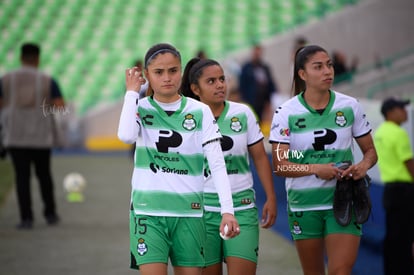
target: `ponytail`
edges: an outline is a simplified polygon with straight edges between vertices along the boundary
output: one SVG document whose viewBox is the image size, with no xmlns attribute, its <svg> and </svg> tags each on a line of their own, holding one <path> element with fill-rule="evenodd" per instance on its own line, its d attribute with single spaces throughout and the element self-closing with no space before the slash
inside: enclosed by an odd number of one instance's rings
<svg viewBox="0 0 414 275">
<path fill-rule="evenodd" d="M 195 95 L 191 88 L 191 84 L 198 84 L 196 83 L 191 83 L 190 80 L 190 72 L 194 65 L 200 61 L 201 59 L 197 57 L 193 58 L 186 64 L 183 74 L 180 91 L 184 96 L 193 98 L 199 100 L 199 96 Z"/>
</svg>

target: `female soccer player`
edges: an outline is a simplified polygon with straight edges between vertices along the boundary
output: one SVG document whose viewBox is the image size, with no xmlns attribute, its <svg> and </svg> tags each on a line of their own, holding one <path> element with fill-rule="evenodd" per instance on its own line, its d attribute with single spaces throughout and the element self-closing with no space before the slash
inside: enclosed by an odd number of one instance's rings
<svg viewBox="0 0 414 275">
<path fill-rule="evenodd" d="M 180 95 L 179 91 L 181 80 L 181 59 L 179 51 L 170 44 L 156 44 L 146 52 L 144 63 L 144 72 L 149 84 L 149 96 L 138 100 L 140 87 L 144 82 L 142 72 L 136 67 L 126 70 L 126 93 L 119 123 L 118 135 L 121 140 L 127 143 L 136 143 L 134 167 L 132 182 L 130 222 L 131 248 L 131 268 L 140 268 L 140 274 L 146 275 L 155 274 L 167 275 L 168 260 L 171 260 L 176 275 L 199 275 L 204 264 L 205 228 L 203 217 L 203 159 L 207 158 L 220 199 L 221 219 L 220 230 L 224 234 L 224 225 L 229 227 L 228 237 L 238 236 L 240 230 L 234 212 L 229 181 L 226 172 L 223 154 L 220 147 L 221 135 L 210 109 L 205 105 L 195 100 Z"/>
<path fill-rule="evenodd" d="M 257 119 L 249 107 L 243 104 L 225 100 L 227 89 L 224 73 L 220 64 L 213 60 L 194 58 L 188 62 L 183 74 L 182 89 L 183 94 L 189 97 L 195 98 L 208 105 L 216 119 L 223 137 L 221 144 L 224 154 L 229 177 L 235 210 L 235 215 L 240 225 L 241 231 L 239 236 L 230 240 L 223 240 L 218 234 L 220 227 L 220 210 L 216 187 L 210 174 L 210 169 L 207 165 L 205 173 L 206 181 L 204 190 L 205 214 L 207 233 L 207 245 L 205 249 L 206 267 L 203 271 L 203 275 L 222 275 L 222 260 L 226 262 L 228 275 L 252 275 L 256 273 L 259 244 L 259 237 L 258 212 L 255 202 L 255 192 L 253 188 L 253 179 L 249 164 L 249 157 L 252 157 L 265 192 L 267 199 L 264 205 L 262 215 L 262 227 L 268 228 L 274 224 L 276 218 L 277 208 L 270 162 L 264 148 L 263 141 L 263 135 L 259 127 Z"/>
<path fill-rule="evenodd" d="M 294 79 L 295 96 L 276 109 L 273 118 L 269 141 L 272 142 L 274 170 L 277 175 L 286 177 L 286 186 L 288 197 L 289 226 L 301 263 L 304 274 L 325 274 L 324 254 L 326 251 L 328 274 L 350 274 L 356 259 L 361 235 L 361 226 L 354 211 L 350 213 L 351 205 L 342 209 L 347 213 L 341 213 L 347 221 L 345 226 L 339 224 L 334 216 L 333 205 L 335 188 L 337 180 L 349 179 L 358 180 L 363 179 L 368 171 L 377 161 L 377 157 L 372 138 L 370 125 L 359 103 L 356 99 L 330 89 L 335 75 L 332 62 L 325 49 L 315 45 L 309 45 L 299 49 L 295 54 Z M 363 153 L 363 159 L 354 164 L 352 148 L 354 138 Z M 335 164 L 350 160 L 353 164 L 348 168 L 340 169 Z"/>
</svg>

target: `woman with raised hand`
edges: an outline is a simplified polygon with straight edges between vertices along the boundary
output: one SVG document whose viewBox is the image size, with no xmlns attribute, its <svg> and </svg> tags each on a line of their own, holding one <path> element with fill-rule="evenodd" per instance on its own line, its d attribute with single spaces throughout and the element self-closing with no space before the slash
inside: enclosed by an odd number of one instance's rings
<svg viewBox="0 0 414 275">
<path fill-rule="evenodd" d="M 156 44 L 147 51 L 144 62 L 144 74 L 149 84 L 147 97 L 140 99 L 138 93 L 144 81 L 142 72 L 136 67 L 126 70 L 126 92 L 118 129 L 118 138 L 127 143 L 136 143 L 131 197 L 130 228 L 131 268 L 139 269 L 141 275 L 167 275 L 169 259 L 172 264 L 176 275 L 198 275 L 205 264 L 204 256 L 205 242 L 205 227 L 203 217 L 203 158 L 207 159 L 210 166 L 214 183 L 219 193 L 221 218 L 220 229 L 223 234 L 225 224 L 229 229 L 229 237 L 238 236 L 240 229 L 234 214 L 230 186 L 220 145 L 221 136 L 214 118 L 208 106 L 180 94 L 181 72 L 181 56 L 176 48 L 168 44 Z"/>
</svg>

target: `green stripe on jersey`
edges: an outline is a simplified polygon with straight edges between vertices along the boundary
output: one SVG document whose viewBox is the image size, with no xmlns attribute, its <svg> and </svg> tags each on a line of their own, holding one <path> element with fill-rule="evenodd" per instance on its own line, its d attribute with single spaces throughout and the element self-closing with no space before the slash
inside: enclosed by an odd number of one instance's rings
<svg viewBox="0 0 414 275">
<path fill-rule="evenodd" d="M 181 133 L 187 133 L 190 131 L 201 131 L 202 127 L 203 111 L 201 108 L 193 110 L 188 113 L 183 113 L 183 108 L 187 100 L 183 96 L 181 108 L 176 111 L 171 115 L 169 115 L 156 103 L 152 100 L 148 99 L 148 100 L 153 108 L 150 107 L 146 108 L 140 105 L 138 108 L 138 112 L 140 117 L 142 121 L 143 126 L 148 129 L 167 129 Z"/>
<path fill-rule="evenodd" d="M 234 209 L 237 210 L 237 208 L 244 208 L 249 205 L 254 208 L 255 200 L 255 191 L 252 189 L 248 189 L 240 192 L 234 193 L 232 195 Z M 215 207 L 219 208 L 220 207 L 218 195 L 217 193 L 204 193 L 204 204 L 207 206 Z"/>
<path fill-rule="evenodd" d="M 137 147 L 136 150 L 135 168 L 152 169 L 161 170 L 173 173 L 178 173 L 188 175 L 193 175 L 197 176 L 201 174 L 203 170 L 203 166 L 204 154 L 197 154 L 187 155 L 176 153 L 164 153 L 158 152 L 155 148 L 143 147 Z"/>
<path fill-rule="evenodd" d="M 241 174 L 250 173 L 250 167 L 246 156 L 226 155 L 225 158 L 227 172 L 229 175 L 233 174 Z"/>
<path fill-rule="evenodd" d="M 303 209 L 305 210 L 311 208 L 325 207 L 329 205 L 332 205 L 333 201 L 333 196 L 335 187 L 328 187 L 324 188 L 316 187 L 318 188 L 294 189 L 289 189 L 288 192 L 289 202 L 289 206 L 294 209 Z"/>
<path fill-rule="evenodd" d="M 202 215 L 203 209 L 203 197 L 202 192 L 198 193 L 176 193 L 160 191 L 155 191 L 133 190 L 133 206 L 135 211 L 141 211 L 148 214 L 160 214 L 160 213 L 173 215 L 176 216 L 185 216 Z"/>
<path fill-rule="evenodd" d="M 339 149 L 326 149 L 323 151 L 309 150 L 305 150 L 299 155 L 293 151 L 289 151 L 289 161 L 296 163 L 305 164 L 310 164 L 308 163 L 317 164 L 324 164 L 334 162 L 334 163 L 341 162 L 345 160 L 351 160 L 353 163 L 353 156 L 351 148 L 341 150 Z"/>
<path fill-rule="evenodd" d="M 227 172 L 228 175 L 239 174 L 246 174 L 251 172 L 249 164 L 247 161 L 246 156 L 228 155 L 224 156 Z M 209 174 L 210 172 L 209 165 L 207 159 L 204 159 L 206 168 L 206 172 L 207 170 Z"/>
<path fill-rule="evenodd" d="M 347 127 L 351 127 L 354 122 L 354 113 L 352 107 L 345 107 L 338 109 L 332 109 L 329 113 L 325 114 L 325 112 L 321 115 L 318 113 L 311 113 L 293 114 L 289 115 L 289 126 L 290 132 L 295 134 L 308 132 L 320 128 L 322 124 L 324 128 L 333 129 L 339 129 Z"/>
</svg>

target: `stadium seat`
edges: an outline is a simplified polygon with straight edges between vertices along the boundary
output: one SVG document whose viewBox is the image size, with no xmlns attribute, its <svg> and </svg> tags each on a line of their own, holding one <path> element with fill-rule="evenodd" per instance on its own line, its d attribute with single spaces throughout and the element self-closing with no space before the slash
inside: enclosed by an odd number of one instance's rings
<svg viewBox="0 0 414 275">
<path fill-rule="evenodd" d="M 80 0 L 63 1 L 41 0 L 5 0 L 0 2 L 0 25 L 2 42 L 0 46 L 0 73 L 19 66 L 18 51 L 21 43 L 28 40 L 40 43 L 42 47 L 42 67 L 57 78 L 62 84 L 62 89 L 65 97 L 77 106 L 80 116 L 101 102 L 117 100 L 123 97 L 123 70 L 138 58 L 143 59 L 146 50 L 154 43 L 167 42 L 174 44 L 181 52 L 184 63 L 200 49 L 204 49 L 209 57 L 218 58 L 232 51 L 249 47 L 252 41 L 258 41 L 288 30 L 296 26 L 322 16 L 345 5 L 354 3 L 358 0 L 319 0 L 315 1 L 255 0 L 237 1 L 227 0 L 191 1 L 181 0 L 166 2 L 162 0 L 153 0 L 149 2 L 141 0 L 132 3 L 125 1 L 112 1 L 103 5 L 101 1 L 95 0 L 84 1 Z"/>
</svg>

